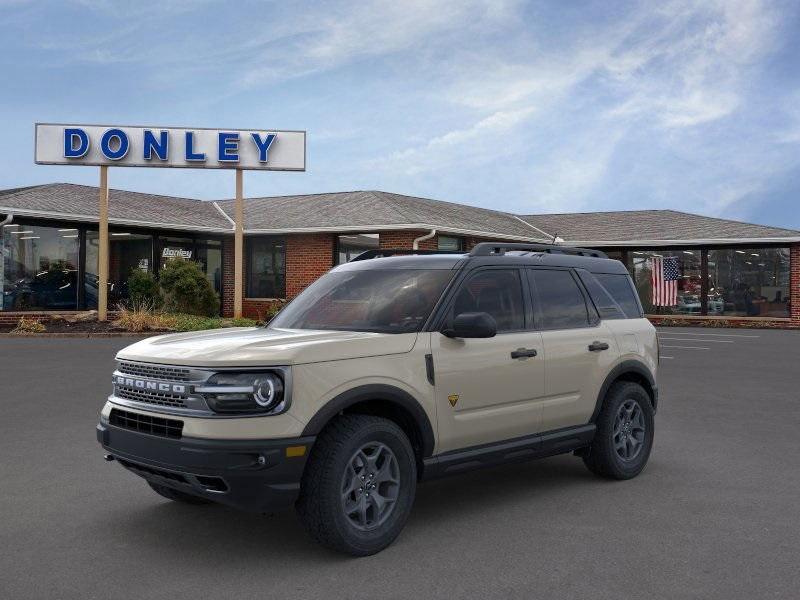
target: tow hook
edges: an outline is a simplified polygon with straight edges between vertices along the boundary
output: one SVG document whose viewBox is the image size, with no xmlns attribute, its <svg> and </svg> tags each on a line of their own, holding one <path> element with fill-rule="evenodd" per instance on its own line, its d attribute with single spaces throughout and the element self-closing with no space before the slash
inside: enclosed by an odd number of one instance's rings
<svg viewBox="0 0 800 600">
<path fill-rule="evenodd" d="M 114 461 L 115 459 L 113 455 L 107 453 L 103 455 L 103 459 L 108 462 Z"/>
</svg>

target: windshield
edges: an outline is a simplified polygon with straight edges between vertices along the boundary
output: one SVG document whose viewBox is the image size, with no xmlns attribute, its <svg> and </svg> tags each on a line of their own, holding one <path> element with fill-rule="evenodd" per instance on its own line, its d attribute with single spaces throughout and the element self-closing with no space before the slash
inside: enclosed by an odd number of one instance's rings
<svg viewBox="0 0 800 600">
<path fill-rule="evenodd" d="M 273 328 L 362 331 L 388 333 L 405 333 L 419 331 L 454 273 L 450 270 L 392 270 L 367 270 L 336 272 L 326 274 L 305 290 L 274 318 L 268 327 Z"/>
</svg>

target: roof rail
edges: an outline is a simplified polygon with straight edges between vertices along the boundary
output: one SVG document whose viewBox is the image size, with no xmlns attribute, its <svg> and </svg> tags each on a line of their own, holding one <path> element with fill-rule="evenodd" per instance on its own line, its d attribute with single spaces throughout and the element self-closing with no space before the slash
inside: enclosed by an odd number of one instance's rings
<svg viewBox="0 0 800 600">
<path fill-rule="evenodd" d="M 375 249 L 367 250 L 353 258 L 347 262 L 352 262 L 384 257 L 388 257 L 396 255 L 441 255 L 466 254 L 462 251 L 440 250 L 431 250 L 392 248 L 383 248 L 381 249 Z"/>
<path fill-rule="evenodd" d="M 602 258 L 609 258 L 604 252 L 598 250 L 549 244 L 508 243 L 496 242 L 482 242 L 473 247 L 469 255 L 476 256 L 502 255 L 509 251 L 521 251 L 536 252 L 556 254 L 564 254 Z"/>
</svg>

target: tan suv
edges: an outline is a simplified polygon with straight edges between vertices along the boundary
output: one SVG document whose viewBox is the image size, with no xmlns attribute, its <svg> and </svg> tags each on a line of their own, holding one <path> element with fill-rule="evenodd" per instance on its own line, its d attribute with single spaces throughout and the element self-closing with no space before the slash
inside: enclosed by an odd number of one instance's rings
<svg viewBox="0 0 800 600">
<path fill-rule="evenodd" d="M 217 502 L 260 513 L 295 505 L 311 536 L 328 547 L 354 555 L 372 554 L 388 546 L 401 531 L 411 510 L 418 480 L 500 463 L 575 452 L 593 473 L 618 480 L 638 476 L 648 460 L 653 440 L 658 352 L 655 330 L 645 318 L 626 267 L 600 252 L 559 246 L 485 243 L 466 253 L 371 251 L 329 272 L 293 300 L 268 326 L 157 336 L 131 345 L 118 353 L 112 393 L 102 411 L 96 434 L 110 459 L 144 478 L 157 493 L 172 500 L 191 503 Z"/>
</svg>

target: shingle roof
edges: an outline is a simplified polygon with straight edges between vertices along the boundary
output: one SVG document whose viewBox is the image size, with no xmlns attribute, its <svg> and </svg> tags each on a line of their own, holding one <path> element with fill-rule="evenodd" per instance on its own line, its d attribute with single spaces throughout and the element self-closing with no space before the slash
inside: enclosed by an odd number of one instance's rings
<svg viewBox="0 0 800 600">
<path fill-rule="evenodd" d="M 648 241 L 661 242 L 687 240 L 719 240 L 742 241 L 749 239 L 784 238 L 800 238 L 800 231 L 778 228 L 698 215 L 671 210 L 638 210 L 632 211 L 526 215 L 521 215 L 522 219 L 568 242 L 578 243 L 591 242 L 619 242 L 624 243 Z"/>
<path fill-rule="evenodd" d="M 111 189 L 109 193 L 109 222 L 132 225 L 137 224 L 166 228 L 209 230 L 231 230 L 231 223 L 209 202 L 191 199 Z M 0 210 L 12 209 L 15 214 L 37 216 L 60 216 L 65 219 L 96 221 L 98 217 L 98 187 L 58 183 L 0 191 Z"/>
<path fill-rule="evenodd" d="M 541 232 L 508 213 L 447 202 L 378 191 L 355 191 L 349 192 L 277 197 L 250 198 L 245 200 L 245 230 L 259 231 L 319 229 L 344 230 L 378 230 L 382 228 L 435 228 L 447 232 L 478 235 L 482 234 L 497 235 L 507 239 L 520 238 L 528 241 L 546 239 Z M 234 200 L 224 200 L 217 203 L 230 217 L 234 217 Z"/>
</svg>

